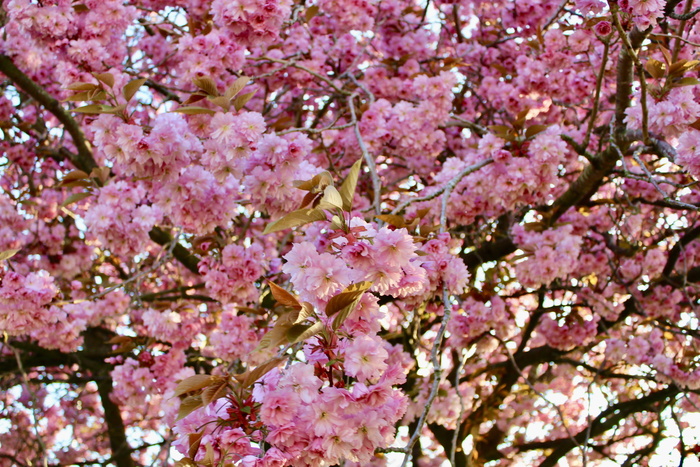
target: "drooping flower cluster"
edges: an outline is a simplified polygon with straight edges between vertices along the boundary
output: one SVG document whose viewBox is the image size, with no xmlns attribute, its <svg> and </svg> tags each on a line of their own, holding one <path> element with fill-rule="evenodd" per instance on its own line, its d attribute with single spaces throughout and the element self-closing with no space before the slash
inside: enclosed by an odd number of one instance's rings
<svg viewBox="0 0 700 467">
<path fill-rule="evenodd" d="M 178 178 L 172 182 L 163 184 L 154 197 L 155 204 L 160 208 L 168 218 L 178 225 L 183 226 L 186 231 L 201 234 L 210 233 L 216 226 L 226 226 L 231 218 L 235 216 L 237 207 L 240 200 L 240 186 L 238 180 L 231 175 L 227 176 L 222 182 L 217 181 L 213 174 L 200 166 L 196 165 L 184 169 Z"/>
<path fill-rule="evenodd" d="M 259 295 L 259 291 L 256 283 L 264 273 L 264 253 L 262 247 L 256 243 L 247 248 L 236 244 L 227 245 L 221 252 L 221 261 L 215 261 L 213 257 L 208 257 L 199 264 L 199 271 L 204 277 L 207 289 L 212 297 L 224 303 L 234 303 L 243 305 L 255 302 Z"/>
<path fill-rule="evenodd" d="M 181 169 L 185 167 L 202 152 L 201 142 L 193 135 L 182 115 L 173 113 L 159 114 L 152 124 L 152 129 L 146 135 L 141 125 L 126 124 L 115 116 L 102 115 L 93 123 L 92 128 L 95 134 L 95 144 L 103 150 L 107 158 L 115 162 L 115 171 L 120 174 L 169 181 L 177 177 Z"/>
<path fill-rule="evenodd" d="M 289 16 L 291 1 L 287 0 L 267 0 L 263 2 L 248 0 L 227 1 L 223 0 L 214 0 L 211 5 L 211 12 L 217 24 L 233 34 L 236 40 L 245 44 L 258 44 L 270 42 L 276 38 L 283 21 Z"/>
<path fill-rule="evenodd" d="M 513 229 L 515 243 L 529 255 L 522 261 L 516 264 L 515 271 L 518 278 L 523 284 L 529 287 L 536 287 L 542 284 L 548 284 L 558 278 L 564 278 L 576 268 L 581 246 L 582 239 L 578 236 L 572 234 L 573 226 L 566 225 L 556 229 L 549 229 L 543 232 L 527 231 L 520 225 L 516 225 Z"/>
<path fill-rule="evenodd" d="M 12 271 L 6 271 L 0 270 L 0 320 L 0 329 L 12 336 L 26 335 L 43 328 L 49 327 L 66 318 L 64 314 L 57 309 L 48 306 L 57 294 L 58 290 L 52 277 L 47 272 L 32 272 L 25 276 Z"/>
<path fill-rule="evenodd" d="M 133 255 L 145 249 L 149 242 L 148 232 L 157 224 L 161 222 L 163 216 L 161 208 L 144 203 L 147 190 L 142 186 L 130 184 L 123 181 L 118 181 L 101 188 L 95 204 L 91 205 L 84 217 L 86 224 L 103 245 L 117 254 Z"/>
</svg>

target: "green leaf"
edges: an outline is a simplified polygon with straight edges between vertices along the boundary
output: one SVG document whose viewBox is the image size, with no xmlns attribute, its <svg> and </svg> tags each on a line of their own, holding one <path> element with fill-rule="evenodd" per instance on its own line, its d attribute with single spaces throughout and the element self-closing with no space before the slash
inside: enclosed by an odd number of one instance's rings
<svg viewBox="0 0 700 467">
<path fill-rule="evenodd" d="M 354 194 L 358 180 L 362 163 L 362 159 L 358 159 L 353 165 L 338 191 L 342 199 L 343 205 L 342 207 L 344 211 L 349 212 L 352 210 L 352 205 Z"/>
<path fill-rule="evenodd" d="M 8 260 L 21 250 L 19 249 L 9 249 L 11 250 L 7 250 L 0 252 L 0 261 Z"/>
<path fill-rule="evenodd" d="M 123 95 L 127 102 L 129 102 L 139 89 L 147 80 L 146 78 L 136 79 L 131 81 L 124 86 L 122 91 Z"/>
<path fill-rule="evenodd" d="M 186 114 L 190 115 L 199 114 L 206 114 L 213 115 L 217 113 L 213 110 L 202 107 L 192 106 L 186 106 L 184 107 L 180 107 L 172 111 L 174 112 Z"/>
<path fill-rule="evenodd" d="M 62 202 L 60 206 L 64 207 L 82 200 L 92 195 L 92 193 L 88 192 L 78 192 L 80 193 L 75 193 L 69 196 Z"/>
<path fill-rule="evenodd" d="M 268 234 L 318 221 L 322 220 L 326 220 L 326 215 L 323 210 L 317 209 L 301 209 L 290 213 L 278 220 L 267 225 L 262 234 Z"/>
</svg>

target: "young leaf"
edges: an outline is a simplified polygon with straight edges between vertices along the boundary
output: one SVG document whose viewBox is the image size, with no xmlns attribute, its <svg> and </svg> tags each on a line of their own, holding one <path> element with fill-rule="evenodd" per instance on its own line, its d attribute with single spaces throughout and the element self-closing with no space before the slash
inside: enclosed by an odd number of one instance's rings
<svg viewBox="0 0 700 467">
<path fill-rule="evenodd" d="M 195 93 L 191 95 L 183 102 L 183 105 L 187 106 L 188 105 L 202 100 L 206 98 L 207 96 L 203 94 Z"/>
<path fill-rule="evenodd" d="M 296 321 L 298 316 L 298 312 L 291 312 L 283 315 L 278 318 L 273 328 L 262 337 L 255 351 L 263 350 L 267 348 L 276 347 L 286 341 L 286 332 Z"/>
<path fill-rule="evenodd" d="M 528 127 L 525 134 L 526 138 L 528 139 L 540 133 L 548 128 L 548 125 L 535 124 Z"/>
<path fill-rule="evenodd" d="M 211 77 L 207 76 L 202 77 L 194 78 L 193 83 L 200 89 L 210 96 L 220 96 L 215 82 Z"/>
<path fill-rule="evenodd" d="M 99 89 L 100 86 L 98 84 L 90 83 L 74 83 L 66 87 L 66 89 L 76 91 L 91 91 L 95 89 Z"/>
<path fill-rule="evenodd" d="M 301 308 L 302 306 L 296 298 L 290 293 L 273 282 L 268 282 L 272 294 L 275 299 L 279 304 L 290 307 Z"/>
<path fill-rule="evenodd" d="M 181 401 L 180 406 L 178 412 L 177 421 L 185 417 L 195 410 L 203 406 L 201 395 L 197 395 L 195 396 L 189 396 L 185 398 Z"/>
<path fill-rule="evenodd" d="M 14 256 L 16 253 L 20 251 L 20 249 L 9 249 L 11 250 L 7 250 L 0 252 L 0 261 L 7 260 Z"/>
<path fill-rule="evenodd" d="M 286 336 L 289 343 L 292 344 L 303 341 L 312 336 L 316 334 L 322 330 L 324 326 L 320 320 L 312 324 L 296 324 L 287 330 Z"/>
<path fill-rule="evenodd" d="M 377 215 L 376 218 L 387 223 L 388 224 L 397 228 L 402 228 L 406 226 L 405 220 L 402 216 L 389 214 L 385 214 L 383 215 Z"/>
<path fill-rule="evenodd" d="M 230 107 L 230 103 L 228 99 L 223 96 L 218 96 L 216 97 L 209 97 L 208 100 L 214 104 L 220 107 L 225 111 L 229 111 Z"/>
<path fill-rule="evenodd" d="M 319 6 L 317 5 L 313 5 L 308 8 L 307 9 L 305 13 L 305 19 L 307 23 L 311 21 L 319 12 Z"/>
<path fill-rule="evenodd" d="M 313 305 L 308 302 L 303 302 L 302 307 L 298 312 L 296 319 L 294 320 L 294 324 L 301 323 L 310 317 L 316 316 Z"/>
<path fill-rule="evenodd" d="M 206 432 L 205 430 L 202 430 L 198 433 L 192 433 L 188 435 L 188 440 L 189 446 L 188 455 L 191 459 L 195 457 L 201 443 L 202 438 Z"/>
<path fill-rule="evenodd" d="M 331 311 L 331 314 L 337 313 L 332 324 L 332 329 L 336 330 L 341 327 L 343 323 L 358 304 L 364 292 L 372 286 L 371 282 L 364 281 L 350 286 L 337 296 L 332 298 L 326 309 Z M 337 301 L 331 305 L 333 298 Z"/>
<path fill-rule="evenodd" d="M 61 101 L 64 102 L 81 102 L 85 101 L 90 100 L 90 95 L 92 91 L 84 91 L 77 93 Z"/>
<path fill-rule="evenodd" d="M 182 395 L 202 389 L 210 385 L 213 381 L 213 377 L 209 375 L 195 375 L 190 377 L 189 377 L 182 381 L 176 386 L 175 391 L 174 397 L 178 397 Z"/>
<path fill-rule="evenodd" d="M 690 77 L 685 77 L 680 79 L 673 82 L 671 86 L 673 88 L 700 84 L 700 80 L 698 78 Z"/>
<path fill-rule="evenodd" d="M 94 178 L 98 179 L 101 183 L 105 183 L 109 177 L 111 169 L 108 167 L 97 167 L 92 170 L 90 174 L 90 178 Z"/>
<path fill-rule="evenodd" d="M 665 68 L 665 64 L 657 60 L 653 59 L 648 59 L 645 65 L 645 68 L 653 78 L 658 79 L 664 76 Z"/>
<path fill-rule="evenodd" d="M 321 220 L 326 220 L 326 214 L 321 209 L 301 209 L 290 213 L 278 220 L 267 225 L 262 234 L 268 234 L 295 227 Z"/>
<path fill-rule="evenodd" d="M 242 76 L 232 83 L 227 89 L 224 95 L 229 101 L 235 97 L 245 86 L 251 79 L 248 77 Z"/>
<path fill-rule="evenodd" d="M 186 457 L 181 459 L 174 463 L 174 467 L 197 467 L 197 463 L 189 457 Z M 204 432 L 202 432 L 203 436 Z"/>
<path fill-rule="evenodd" d="M 213 115 L 217 113 L 213 110 L 202 107 L 192 106 L 186 106 L 184 107 L 180 107 L 172 111 L 174 112 L 186 114 L 190 115 L 199 114 L 206 114 Z"/>
<path fill-rule="evenodd" d="M 92 73 L 94 77 L 100 81 L 101 82 L 105 84 L 110 88 L 114 86 L 115 80 L 114 76 L 110 73 Z"/>
<path fill-rule="evenodd" d="M 240 111 L 255 94 L 255 91 L 253 91 L 248 93 L 236 96 L 233 100 L 233 104 L 236 110 Z"/>
<path fill-rule="evenodd" d="M 293 182 L 293 186 L 301 190 L 308 191 L 312 193 L 319 193 L 323 191 L 328 186 L 333 184 L 333 178 L 330 172 L 326 171 L 322 171 L 314 176 L 309 180 L 302 181 L 300 180 L 296 180 Z"/>
<path fill-rule="evenodd" d="M 345 289 L 339 294 L 331 298 L 327 304 L 325 310 L 326 315 L 329 317 L 351 304 L 357 299 L 362 296 L 363 293 L 371 288 L 372 282 L 364 281 L 354 284 L 352 284 Z"/>
<path fill-rule="evenodd" d="M 343 203 L 342 209 L 347 212 L 351 212 L 353 199 L 362 163 L 362 159 L 360 159 L 354 163 L 338 191 L 342 199 Z"/>
<path fill-rule="evenodd" d="M 65 207 L 69 205 L 82 200 L 92 195 L 92 193 L 88 192 L 78 192 L 80 193 L 75 193 L 69 196 L 61 203 L 60 207 Z"/>
<path fill-rule="evenodd" d="M 220 382 L 207 387 L 203 390 L 201 395 L 203 404 L 205 406 L 209 405 L 212 402 L 224 396 L 228 387 L 228 382 L 222 377 Z"/>
<path fill-rule="evenodd" d="M 84 106 L 71 110 L 74 112 L 89 114 L 94 114 L 105 113 L 104 110 L 104 106 L 99 104 L 92 104 Z"/>
<path fill-rule="evenodd" d="M 317 208 L 320 209 L 342 209 L 343 205 L 343 200 L 340 194 L 336 188 L 332 185 L 328 185 L 324 190 L 324 194 Z"/>
<path fill-rule="evenodd" d="M 59 186 L 61 186 L 65 183 L 74 181 L 78 180 L 82 180 L 88 178 L 88 174 L 81 170 L 75 170 L 65 175 Z"/>
<path fill-rule="evenodd" d="M 287 359 L 287 357 L 281 356 L 277 356 L 279 357 L 274 357 L 268 360 L 249 372 L 245 373 L 240 381 L 241 381 L 241 385 L 245 388 L 255 383 L 259 379 L 274 368 Z"/>
<path fill-rule="evenodd" d="M 122 91 L 124 98 L 128 103 L 135 94 L 138 90 L 147 80 L 146 78 L 136 79 L 131 81 L 124 86 Z"/>
</svg>

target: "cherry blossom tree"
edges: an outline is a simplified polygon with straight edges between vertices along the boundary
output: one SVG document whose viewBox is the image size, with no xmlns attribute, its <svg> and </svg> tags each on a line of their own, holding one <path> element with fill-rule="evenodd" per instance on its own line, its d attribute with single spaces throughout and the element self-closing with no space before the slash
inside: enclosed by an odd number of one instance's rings
<svg viewBox="0 0 700 467">
<path fill-rule="evenodd" d="M 680 466 L 698 453 L 697 417 L 700 413 L 700 190 L 699 3 L 683 0 L 2 0 L 0 24 L 0 466 L 70 465 L 297 466 L 659 465 L 659 458 Z"/>
</svg>

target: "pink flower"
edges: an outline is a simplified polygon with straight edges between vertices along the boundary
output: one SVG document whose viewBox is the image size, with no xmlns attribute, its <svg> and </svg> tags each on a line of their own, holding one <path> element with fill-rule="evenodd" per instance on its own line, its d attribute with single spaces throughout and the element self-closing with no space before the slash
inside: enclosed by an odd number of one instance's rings
<svg viewBox="0 0 700 467">
<path fill-rule="evenodd" d="M 378 378 L 387 367 L 386 361 L 388 357 L 388 353 L 383 346 L 382 339 L 377 336 L 369 337 L 371 336 L 358 336 L 346 344 L 344 351 L 345 359 L 345 370 L 348 375 L 355 377 L 362 382 Z"/>
</svg>

